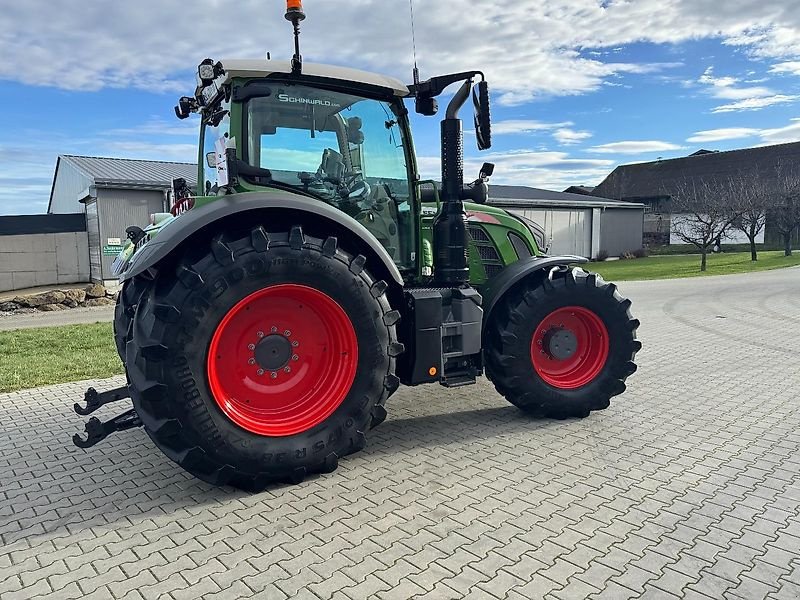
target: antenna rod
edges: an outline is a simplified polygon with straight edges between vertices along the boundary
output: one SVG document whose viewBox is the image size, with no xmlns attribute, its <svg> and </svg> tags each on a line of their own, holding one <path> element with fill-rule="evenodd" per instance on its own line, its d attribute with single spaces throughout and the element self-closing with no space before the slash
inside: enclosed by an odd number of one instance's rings
<svg viewBox="0 0 800 600">
<path fill-rule="evenodd" d="M 419 84 L 419 71 L 417 65 L 416 49 L 415 36 L 414 17 L 413 8 L 413 0 L 409 0 L 410 12 L 411 23 L 412 43 L 412 53 L 414 66 L 413 69 L 413 81 L 415 86 Z"/>
<path fill-rule="evenodd" d="M 300 53 L 299 37 L 300 33 L 299 23 L 306 18 L 302 5 L 302 0 L 287 0 L 287 6 L 285 18 L 291 22 L 293 26 L 294 40 L 294 55 L 291 62 L 293 75 L 299 75 L 302 71 L 302 57 Z"/>
</svg>

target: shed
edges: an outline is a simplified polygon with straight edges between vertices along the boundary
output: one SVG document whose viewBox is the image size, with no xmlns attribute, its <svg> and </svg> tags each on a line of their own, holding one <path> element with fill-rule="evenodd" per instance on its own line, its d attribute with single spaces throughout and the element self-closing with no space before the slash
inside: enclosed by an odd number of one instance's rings
<svg viewBox="0 0 800 600">
<path fill-rule="evenodd" d="M 530 219 L 543 227 L 551 241 L 550 254 L 571 254 L 595 259 L 602 250 L 612 256 L 642 248 L 644 204 L 620 201 L 602 197 L 583 194 L 560 192 L 522 186 L 491 185 L 489 203 Z"/>
<path fill-rule="evenodd" d="M 109 281 L 115 279 L 110 268 L 125 236 L 125 228 L 131 224 L 146 225 L 150 214 L 169 210 L 171 203 L 169 195 L 173 178 L 185 178 L 191 187 L 195 185 L 197 169 L 196 163 L 170 162 L 67 155 L 60 155 L 57 161 L 48 208 L 49 214 L 85 213 L 91 281 Z"/>
</svg>

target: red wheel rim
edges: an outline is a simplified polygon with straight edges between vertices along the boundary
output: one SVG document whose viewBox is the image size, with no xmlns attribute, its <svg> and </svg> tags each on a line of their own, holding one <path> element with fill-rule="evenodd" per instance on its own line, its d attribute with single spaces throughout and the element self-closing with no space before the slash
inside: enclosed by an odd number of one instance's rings
<svg viewBox="0 0 800 600">
<path fill-rule="evenodd" d="M 593 381 L 604 367 L 609 353 L 609 336 L 605 324 L 594 312 L 586 308 L 577 306 L 568 306 L 556 310 L 547 315 L 537 327 L 531 340 L 531 359 L 534 369 L 545 382 L 554 387 L 562 389 L 573 389 L 581 387 Z"/>
<path fill-rule="evenodd" d="M 223 317 L 211 341 L 207 361 L 208 382 L 214 399 L 224 414 L 243 429 L 263 436 L 289 436 L 308 430 L 322 422 L 336 410 L 348 394 L 354 379 L 358 362 L 358 343 L 352 323 L 342 308 L 328 295 L 307 286 L 292 284 L 279 284 L 254 292 L 240 301 Z"/>
</svg>

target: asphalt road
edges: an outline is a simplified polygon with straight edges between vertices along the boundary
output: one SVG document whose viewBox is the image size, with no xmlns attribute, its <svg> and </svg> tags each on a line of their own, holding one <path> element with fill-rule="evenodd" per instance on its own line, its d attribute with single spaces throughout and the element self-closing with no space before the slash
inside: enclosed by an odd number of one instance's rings
<svg viewBox="0 0 800 600">
<path fill-rule="evenodd" d="M 292 486 L 277 486 L 257 495 L 207 485 L 192 478 L 157 451 L 141 429 L 117 434 L 87 453 L 72 446 L 68 438 L 83 425 L 70 408 L 88 382 L 0 394 L 0 598 L 297 598 L 351 600 L 370 598 L 585 598 L 800 599 L 800 379 L 800 268 L 736 276 L 620 284 L 621 291 L 632 298 L 644 346 L 627 392 L 613 401 L 611 407 L 580 421 L 533 420 L 506 403 L 487 382 L 453 391 L 433 385 L 401 390 L 388 401 L 389 419 L 370 433 L 367 450 L 341 461 L 338 471 Z M 99 390 L 124 383 L 120 377 L 95 383 Z M 127 407 L 111 405 L 100 410 L 105 419 Z"/>
<path fill-rule="evenodd" d="M 114 306 L 104 306 L 102 307 L 78 308 L 54 312 L 40 312 L 25 314 L 10 314 L 0 315 L 0 331 L 56 326 L 75 324 L 83 324 L 99 322 L 112 322 L 114 315 Z"/>
</svg>

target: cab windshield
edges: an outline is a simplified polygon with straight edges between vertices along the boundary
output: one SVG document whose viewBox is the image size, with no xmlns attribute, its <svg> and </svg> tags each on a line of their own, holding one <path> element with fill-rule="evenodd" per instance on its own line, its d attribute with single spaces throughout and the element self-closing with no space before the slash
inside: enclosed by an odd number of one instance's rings
<svg viewBox="0 0 800 600">
<path fill-rule="evenodd" d="M 413 236 L 406 151 L 397 117 L 391 103 L 348 94 L 291 84 L 276 84 L 267 95 L 251 98 L 246 105 L 247 162 L 253 166 L 270 170 L 272 181 L 301 190 L 342 210 L 360 222 L 375 235 L 400 267 L 413 264 Z"/>
</svg>

